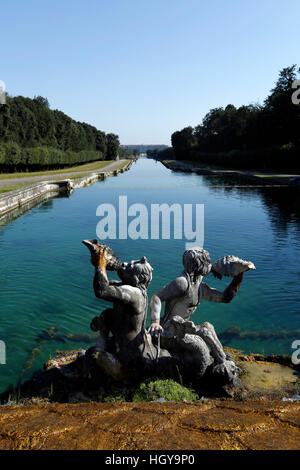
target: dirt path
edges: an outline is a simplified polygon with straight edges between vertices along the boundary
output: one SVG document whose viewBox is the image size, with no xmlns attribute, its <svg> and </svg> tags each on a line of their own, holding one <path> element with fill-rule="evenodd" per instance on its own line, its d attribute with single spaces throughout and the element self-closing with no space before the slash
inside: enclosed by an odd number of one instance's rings
<svg viewBox="0 0 300 470">
<path fill-rule="evenodd" d="M 117 160 L 97 170 L 87 171 L 88 170 L 83 171 L 79 171 L 67 173 L 60 173 L 53 175 L 38 176 L 34 176 L 18 178 L 4 180 L 0 180 L 0 187 L 10 186 L 27 183 L 33 183 L 41 181 L 46 181 L 50 179 L 56 179 L 56 180 L 69 178 L 73 176 L 77 176 L 84 175 L 90 173 L 99 173 L 106 171 L 110 171 L 119 167 L 125 160 Z"/>
</svg>

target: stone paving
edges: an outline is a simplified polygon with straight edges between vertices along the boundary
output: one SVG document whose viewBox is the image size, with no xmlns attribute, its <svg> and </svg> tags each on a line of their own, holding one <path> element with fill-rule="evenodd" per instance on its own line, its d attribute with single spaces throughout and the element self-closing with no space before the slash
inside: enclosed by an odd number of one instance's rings
<svg viewBox="0 0 300 470">
<path fill-rule="evenodd" d="M 90 403 L 68 404 L 41 404 L 26 406 L 0 406 L 0 450 L 9 449 L 80 449 L 117 450 L 235 450 L 264 449 L 283 450 L 300 448 L 300 403 L 277 401 L 247 401 L 241 402 L 214 400 L 208 400 L 197 403 L 177 403 L 173 402 L 163 403 Z"/>
</svg>

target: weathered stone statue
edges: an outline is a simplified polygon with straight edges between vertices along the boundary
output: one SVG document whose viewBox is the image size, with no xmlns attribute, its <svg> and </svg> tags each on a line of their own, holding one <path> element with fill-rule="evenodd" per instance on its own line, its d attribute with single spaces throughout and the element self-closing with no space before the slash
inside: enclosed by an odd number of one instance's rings
<svg viewBox="0 0 300 470">
<path fill-rule="evenodd" d="M 243 272 L 249 269 L 255 269 L 253 264 L 232 256 L 221 259 L 212 266 L 208 252 L 196 247 L 185 252 L 183 256 L 184 271 L 168 285 L 164 287 L 152 297 L 150 306 L 151 318 L 150 335 L 145 328 L 148 303 L 147 288 L 152 278 L 152 268 L 145 257 L 123 264 L 107 245 L 99 245 L 95 239 L 82 241 L 91 251 L 91 262 L 95 268 L 94 281 L 94 290 L 96 297 L 112 302 L 114 306 L 105 310 L 91 322 L 91 330 L 100 332 L 98 341 L 93 350 L 93 356 L 100 368 L 117 381 L 132 377 L 157 375 L 162 373 L 167 376 L 178 378 L 178 372 L 184 377 L 200 380 L 220 379 L 221 384 L 234 383 L 239 371 L 230 355 L 225 353 L 212 325 L 207 322 L 197 326 L 189 319 L 203 299 L 218 302 L 230 302 L 237 292 L 243 279 Z M 211 288 L 201 280 L 212 271 L 218 278 L 224 275 L 233 276 L 233 280 L 223 293 Z M 106 270 L 116 270 L 121 281 L 108 281 Z M 162 301 L 166 304 L 164 316 L 160 322 Z"/>
<path fill-rule="evenodd" d="M 156 347 L 152 344 L 151 337 L 145 329 L 148 303 L 147 288 L 152 279 L 152 268 L 145 257 L 126 263 L 122 263 L 110 248 L 104 245 L 98 245 L 97 239 L 92 240 L 84 240 L 83 242 L 89 249 L 91 253 L 91 262 L 95 268 L 94 281 L 94 290 L 96 297 L 106 300 L 113 303 L 113 308 L 109 308 L 103 311 L 100 316 L 94 318 L 91 323 L 91 330 L 101 332 L 95 349 L 95 354 L 100 367 L 116 379 L 123 379 L 130 369 L 131 373 L 135 370 L 137 375 L 140 370 L 143 374 L 146 368 L 151 367 L 159 355 L 163 357 L 170 357 L 167 351 L 158 352 Z M 116 270 L 121 281 L 108 281 L 106 269 Z"/>
<path fill-rule="evenodd" d="M 186 251 L 183 256 L 183 262 L 184 270 L 169 284 L 161 289 L 152 297 L 150 305 L 151 317 L 150 333 L 161 333 L 161 343 L 163 347 L 180 358 L 181 366 L 184 370 L 184 365 L 194 366 L 194 374 L 201 378 L 210 365 L 213 374 L 222 377 L 224 381 L 233 382 L 239 371 L 230 355 L 225 353 L 212 324 L 207 322 L 197 326 L 189 320 L 203 299 L 215 302 L 229 303 L 237 293 L 243 278 L 244 271 L 255 268 L 253 264 L 232 256 L 221 259 L 212 266 L 209 254 L 206 250 L 196 247 Z M 201 280 L 212 271 L 218 278 L 224 275 L 235 276 L 229 286 L 222 292 L 210 287 Z M 160 323 L 160 319 L 162 302 L 165 302 L 165 313 Z"/>
</svg>

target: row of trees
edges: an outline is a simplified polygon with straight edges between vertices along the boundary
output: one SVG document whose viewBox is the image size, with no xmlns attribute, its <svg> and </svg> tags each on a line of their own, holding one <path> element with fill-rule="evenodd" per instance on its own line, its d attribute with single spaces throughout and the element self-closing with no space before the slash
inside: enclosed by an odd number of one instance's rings
<svg viewBox="0 0 300 470">
<path fill-rule="evenodd" d="M 300 169 L 299 153 L 300 149 L 300 105 L 293 104 L 292 95 L 295 91 L 291 86 L 296 79 L 300 69 L 296 70 L 296 64 L 282 70 L 274 87 L 262 105 L 250 105 L 237 108 L 231 103 L 224 108 L 216 108 L 209 111 L 204 118 L 201 124 L 195 127 L 187 127 L 172 134 L 172 145 L 175 157 L 180 160 L 196 160 L 207 163 L 246 168 L 283 169 Z"/>
<path fill-rule="evenodd" d="M 132 159 L 138 157 L 139 153 L 140 152 L 136 149 L 127 148 L 123 146 L 120 146 L 119 148 L 118 155 L 119 153 L 119 158 L 126 159 Z"/>
<path fill-rule="evenodd" d="M 173 159 L 174 157 L 174 152 L 172 148 L 171 147 L 167 147 L 165 148 L 161 148 L 151 149 L 147 150 L 147 157 L 149 158 L 153 158 L 158 160 L 162 160 Z"/>
<path fill-rule="evenodd" d="M 26 98 L 21 96 L 13 97 L 8 96 L 5 105 L 0 105 L 0 167 L 1 171 L 20 169 L 56 168 L 96 160 L 115 160 L 119 151 L 119 140 L 117 135 L 111 133 L 107 134 L 86 123 L 77 122 L 59 110 L 51 110 L 47 99 L 37 95 L 34 99 Z"/>
</svg>

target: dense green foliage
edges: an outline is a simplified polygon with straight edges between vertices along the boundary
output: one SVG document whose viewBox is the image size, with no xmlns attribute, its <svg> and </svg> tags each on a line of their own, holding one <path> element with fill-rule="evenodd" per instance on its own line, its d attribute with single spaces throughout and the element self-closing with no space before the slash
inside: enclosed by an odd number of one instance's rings
<svg viewBox="0 0 300 470">
<path fill-rule="evenodd" d="M 121 159 L 131 159 L 136 158 L 139 154 L 139 152 L 135 149 L 131 149 L 125 148 L 122 146 L 120 146 L 118 152 L 120 160 Z"/>
<path fill-rule="evenodd" d="M 161 150 L 167 148 L 167 145 L 161 144 L 140 144 L 136 145 L 122 145 L 121 147 L 125 149 L 131 150 L 137 153 L 136 154 L 136 155 L 141 154 L 145 154 L 149 151 L 157 150 Z"/>
<path fill-rule="evenodd" d="M 147 157 L 157 159 L 157 160 L 174 159 L 174 152 L 172 148 L 173 147 L 167 147 L 163 149 L 159 149 L 147 150 Z"/>
<path fill-rule="evenodd" d="M 195 401 L 199 398 L 197 394 L 193 390 L 189 389 L 174 381 L 170 379 L 159 379 L 154 381 L 149 380 L 140 384 L 140 385 L 136 392 L 134 393 L 132 401 L 136 402 L 155 401 L 159 399 L 163 399 L 167 401 Z"/>
<path fill-rule="evenodd" d="M 292 93 L 296 90 L 292 89 L 292 84 L 297 77 L 296 72 L 296 65 L 282 69 L 276 84 L 262 105 L 250 105 L 237 108 L 231 104 L 223 108 L 216 108 L 209 111 L 204 118 L 201 124 L 194 128 L 187 127 L 172 134 L 172 145 L 176 159 L 183 160 L 193 160 L 213 164 L 244 168 L 281 169 L 300 169 L 300 105 L 292 104 Z"/>
<path fill-rule="evenodd" d="M 85 123 L 75 121 L 60 111 L 50 109 L 47 99 L 39 96 L 32 99 L 19 96 L 14 98 L 8 97 L 6 104 L 0 106 L 0 170 L 14 170 L 56 168 L 98 160 L 111 160 L 116 159 L 119 149 L 119 140 L 116 134 L 106 134 L 92 126 Z"/>
</svg>

